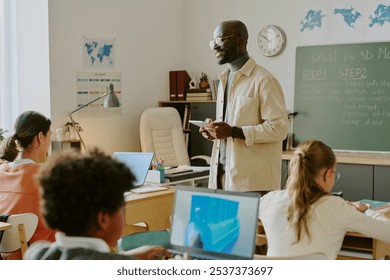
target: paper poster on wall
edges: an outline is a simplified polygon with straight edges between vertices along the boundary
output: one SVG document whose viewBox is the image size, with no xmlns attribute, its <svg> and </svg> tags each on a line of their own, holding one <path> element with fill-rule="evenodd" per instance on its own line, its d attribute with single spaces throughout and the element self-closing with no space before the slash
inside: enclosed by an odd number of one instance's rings
<svg viewBox="0 0 390 280">
<path fill-rule="evenodd" d="M 118 98 L 121 105 L 122 103 L 121 78 L 121 72 L 103 72 L 81 71 L 77 71 L 76 74 L 77 84 L 76 86 L 77 90 L 76 94 L 77 98 L 77 106 L 80 107 L 106 93 L 108 86 L 112 83 L 114 87 L 114 93 Z M 78 114 L 83 115 L 91 115 L 89 114 L 98 115 L 114 115 L 121 114 L 121 107 L 109 108 L 103 108 L 104 98 L 98 100 L 82 110 L 79 111 Z"/>
<path fill-rule="evenodd" d="M 115 39 L 103 39 L 91 38 L 83 37 L 83 67 L 86 68 L 115 69 Z"/>
<path fill-rule="evenodd" d="M 325 2 L 311 1 L 307 4 L 308 9 L 302 10 L 301 13 L 299 25 L 300 36 L 301 42 L 306 44 L 310 43 L 314 43 L 323 41 L 327 37 L 328 27 L 328 20 L 327 7 Z"/>
<path fill-rule="evenodd" d="M 390 1 L 382 0 L 359 1 L 349 0 L 339 0 L 321 1 L 307 0 L 304 8 L 300 12 L 298 28 L 301 44 L 315 44 L 326 41 L 347 42 L 355 41 L 359 42 L 364 40 L 377 41 L 390 40 Z"/>
<path fill-rule="evenodd" d="M 383 1 L 373 0 L 371 1 L 365 1 L 364 5 L 365 5 L 367 13 L 367 19 L 368 21 L 365 27 L 366 39 L 374 41 L 381 41 L 390 39 L 390 1 Z"/>
<path fill-rule="evenodd" d="M 363 27 L 367 22 L 364 17 L 364 13 L 362 3 L 357 1 L 349 0 L 334 0 L 330 2 L 331 4 L 330 13 L 332 14 L 331 19 L 329 22 L 331 26 L 331 36 L 333 40 L 338 41 L 359 41 L 363 40 Z"/>
</svg>

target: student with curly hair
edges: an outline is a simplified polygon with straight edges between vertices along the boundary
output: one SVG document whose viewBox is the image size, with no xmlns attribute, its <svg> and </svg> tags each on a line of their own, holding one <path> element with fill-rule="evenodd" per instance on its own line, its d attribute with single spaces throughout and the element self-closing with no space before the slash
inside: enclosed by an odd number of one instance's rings
<svg viewBox="0 0 390 280">
<path fill-rule="evenodd" d="M 56 241 L 52 243 L 42 241 L 32 244 L 26 252 L 25 259 L 88 259 L 92 260 L 113 259 L 153 259 L 157 255 L 172 256 L 162 247 L 148 247 L 141 253 L 134 256 L 127 256 L 111 252 L 110 248 L 115 247 L 123 231 L 125 216 L 125 206 L 124 193 L 133 188 L 134 175 L 124 164 L 97 150 L 85 154 L 73 153 L 64 153 L 53 156 L 42 170 L 39 176 L 39 181 L 41 185 L 42 213 L 47 224 L 50 228 L 58 230 L 56 234 Z"/>
<path fill-rule="evenodd" d="M 331 148 L 322 142 L 315 140 L 311 140 L 301 143 L 295 150 L 289 165 L 289 176 L 285 189 L 271 192 L 262 197 L 260 203 L 259 217 L 263 224 L 268 240 L 268 256 L 283 256 L 300 255 L 316 253 L 325 253 L 329 259 L 336 259 L 347 231 L 354 231 L 390 244 L 390 220 L 383 215 L 370 209 L 364 204 L 347 202 L 340 197 L 331 195 L 330 193 L 339 175 L 336 169 L 336 158 Z"/>
</svg>

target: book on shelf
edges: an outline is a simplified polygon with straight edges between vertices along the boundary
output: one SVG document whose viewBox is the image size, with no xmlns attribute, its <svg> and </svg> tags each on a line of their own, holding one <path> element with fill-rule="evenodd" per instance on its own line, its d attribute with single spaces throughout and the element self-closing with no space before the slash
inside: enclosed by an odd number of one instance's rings
<svg viewBox="0 0 390 280">
<path fill-rule="evenodd" d="M 207 96 L 188 96 L 186 97 L 186 101 L 211 101 L 212 99 L 211 95 Z"/>
<path fill-rule="evenodd" d="M 210 97 L 212 96 L 210 92 L 200 92 L 198 93 L 188 93 L 187 92 L 186 97 L 206 97 L 210 96 Z"/>
<path fill-rule="evenodd" d="M 206 88 L 200 88 L 190 89 L 190 88 L 186 90 L 187 95 L 189 93 L 193 94 L 191 93 L 202 93 L 206 92 L 211 93 L 211 89 L 210 88 L 204 89 Z"/>
<path fill-rule="evenodd" d="M 210 89 L 202 89 L 199 88 L 195 89 L 187 89 L 186 94 L 186 100 L 189 101 L 203 101 L 212 100 L 212 94 Z"/>
<path fill-rule="evenodd" d="M 380 212 L 385 213 L 389 211 L 390 211 L 390 202 L 386 202 L 382 201 L 367 199 L 363 199 L 359 201 L 362 203 L 364 203 L 370 205 L 370 209 Z"/>
</svg>

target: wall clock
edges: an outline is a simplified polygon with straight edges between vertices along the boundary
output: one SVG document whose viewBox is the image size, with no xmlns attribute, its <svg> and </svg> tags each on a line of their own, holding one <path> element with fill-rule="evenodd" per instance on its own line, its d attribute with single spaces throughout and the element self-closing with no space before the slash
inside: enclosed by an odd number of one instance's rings
<svg viewBox="0 0 390 280">
<path fill-rule="evenodd" d="M 261 28 L 258 35 L 256 42 L 259 50 L 263 55 L 268 57 L 275 56 L 279 54 L 284 50 L 286 43 L 286 36 L 283 30 L 279 27 L 275 25 L 268 25 Z"/>
</svg>

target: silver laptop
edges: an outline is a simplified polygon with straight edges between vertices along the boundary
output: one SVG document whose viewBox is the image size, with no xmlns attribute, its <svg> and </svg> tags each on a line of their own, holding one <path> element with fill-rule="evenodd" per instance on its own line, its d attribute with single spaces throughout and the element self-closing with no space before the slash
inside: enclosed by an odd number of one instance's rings
<svg viewBox="0 0 390 280">
<path fill-rule="evenodd" d="M 139 187 L 143 185 L 145 181 L 149 169 L 151 165 L 154 153 L 150 152 L 114 152 L 113 155 L 114 158 L 126 164 L 136 178 L 134 185 L 135 187 Z"/>
<path fill-rule="evenodd" d="M 205 188 L 195 188 L 177 187 L 175 194 L 173 213 L 171 224 L 170 244 L 169 249 L 174 253 L 183 254 L 187 252 L 192 258 L 209 259 L 226 259 L 230 260 L 239 259 L 253 259 L 258 221 L 258 212 L 260 195 L 258 193 L 242 192 L 230 192 L 219 190 L 213 190 Z"/>
</svg>

